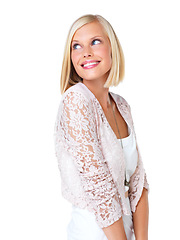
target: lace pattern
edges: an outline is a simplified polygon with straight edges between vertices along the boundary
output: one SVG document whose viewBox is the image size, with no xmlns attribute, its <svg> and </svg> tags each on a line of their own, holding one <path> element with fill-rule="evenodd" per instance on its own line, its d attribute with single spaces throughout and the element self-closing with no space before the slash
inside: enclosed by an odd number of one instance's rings
<svg viewBox="0 0 180 240">
<path fill-rule="evenodd" d="M 115 135 L 112 130 L 108 122 L 98 101 L 88 88 L 79 83 L 67 90 L 63 97 L 59 108 L 55 125 L 55 150 L 61 175 L 62 182 L 61 183 L 63 196 L 74 205 L 81 208 L 86 208 L 95 214 L 98 225 L 102 228 L 111 225 L 116 221 L 124 214 L 130 214 L 126 205 L 124 187 L 124 172 L 125 168 L 122 150 Z M 130 186 L 130 199 L 132 210 L 134 212 L 141 195 L 143 187 L 148 187 L 140 155 L 137 168 L 131 179 Z M 121 114 L 131 127 L 134 133 L 134 128 L 129 106 L 125 100 L 117 94 L 111 93 Z"/>
<path fill-rule="evenodd" d="M 97 137 L 97 132 L 95 120 L 92 116 L 91 108 L 89 106 L 87 100 L 84 99 L 82 95 L 76 92 L 71 92 L 67 94 L 63 101 L 64 106 L 60 123 L 58 131 L 59 131 L 62 138 L 63 147 L 69 152 L 72 157 L 80 178 L 82 186 L 86 194 L 86 199 L 92 207 L 93 211 L 96 216 L 96 219 L 101 227 L 108 225 L 117 220 L 121 217 L 121 210 L 117 193 L 112 177 L 109 171 L 108 167 L 102 154 L 101 147 L 100 143 Z"/>
</svg>

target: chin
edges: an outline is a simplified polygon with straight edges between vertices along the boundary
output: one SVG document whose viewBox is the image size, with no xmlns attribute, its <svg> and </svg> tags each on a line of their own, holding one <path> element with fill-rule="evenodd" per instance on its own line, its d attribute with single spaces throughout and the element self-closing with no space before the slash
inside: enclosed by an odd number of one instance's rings
<svg viewBox="0 0 180 240">
<path fill-rule="evenodd" d="M 84 74 L 80 76 L 81 75 L 79 75 L 83 80 L 87 80 L 91 81 L 101 79 L 105 79 L 106 81 L 109 74 L 109 70 L 108 72 L 101 74 L 85 74 L 87 75 Z"/>
</svg>

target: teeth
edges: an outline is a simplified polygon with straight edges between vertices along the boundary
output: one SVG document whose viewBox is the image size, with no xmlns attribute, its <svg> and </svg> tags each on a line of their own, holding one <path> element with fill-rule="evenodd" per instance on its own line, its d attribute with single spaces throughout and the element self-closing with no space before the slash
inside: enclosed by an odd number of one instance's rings
<svg viewBox="0 0 180 240">
<path fill-rule="evenodd" d="M 91 63 L 87 63 L 82 66 L 85 67 L 98 64 L 100 62 L 89 62 Z"/>
</svg>

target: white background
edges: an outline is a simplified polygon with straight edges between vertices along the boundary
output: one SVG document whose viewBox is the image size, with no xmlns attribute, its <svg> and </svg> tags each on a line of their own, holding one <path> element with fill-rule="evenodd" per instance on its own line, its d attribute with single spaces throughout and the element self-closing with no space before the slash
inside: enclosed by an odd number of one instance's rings
<svg viewBox="0 0 180 240">
<path fill-rule="evenodd" d="M 54 150 L 53 130 L 58 106 L 61 98 L 59 87 L 59 83 L 62 59 L 66 37 L 71 24 L 80 16 L 89 13 L 102 15 L 111 23 L 118 36 L 123 48 L 126 62 L 126 75 L 124 81 L 118 87 L 109 89 L 121 95 L 131 104 L 138 141 L 150 185 L 149 203 L 150 207 L 149 230 L 149 239 L 179 239 L 179 204 L 178 200 L 179 188 L 179 136 L 180 132 L 179 125 L 180 120 L 179 109 L 180 98 L 179 93 L 180 70 L 179 66 L 180 46 L 179 26 L 180 18 L 178 1 L 139 0 L 133 1 L 80 1 L 35 0 L 27 1 L 23 0 L 11 1 L 6 0 L 0 2 L 0 111 L 1 115 L 0 134 L 0 232 L 0 239 L 5 240 L 17 239 L 22 240 L 55 240 L 66 239 L 66 227 L 70 219 L 71 204 L 61 197 L 61 181 Z"/>
</svg>

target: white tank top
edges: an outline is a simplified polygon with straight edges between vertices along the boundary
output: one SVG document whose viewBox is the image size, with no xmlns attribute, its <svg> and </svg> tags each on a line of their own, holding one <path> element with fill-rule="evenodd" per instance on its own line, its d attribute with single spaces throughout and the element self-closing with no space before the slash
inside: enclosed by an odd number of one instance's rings
<svg viewBox="0 0 180 240">
<path fill-rule="evenodd" d="M 126 176 L 126 180 L 129 182 L 131 177 L 135 171 L 137 164 L 138 159 L 138 155 L 136 147 L 136 142 L 135 137 L 132 133 L 128 125 L 128 130 L 129 136 L 125 138 L 122 139 L 123 148 L 125 160 L 126 172 L 125 171 Z M 128 191 L 129 189 L 129 187 L 127 186 L 125 186 L 125 191 Z M 121 142 L 120 138 L 119 140 L 118 138 L 119 142 Z"/>
</svg>

